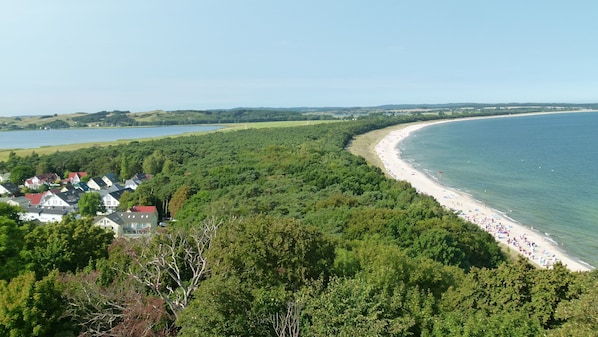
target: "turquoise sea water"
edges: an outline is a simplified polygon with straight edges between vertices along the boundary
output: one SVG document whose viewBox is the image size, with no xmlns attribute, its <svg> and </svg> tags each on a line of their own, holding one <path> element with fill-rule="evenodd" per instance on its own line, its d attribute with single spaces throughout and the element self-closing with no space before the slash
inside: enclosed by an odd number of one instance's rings
<svg viewBox="0 0 598 337">
<path fill-rule="evenodd" d="M 570 255 L 598 268 L 598 112 L 519 116 L 511 118 L 480 119 L 432 125 L 419 130 L 399 145 L 402 157 L 446 186 L 465 192 L 523 225 L 534 228 L 558 243 L 560 248 Z"/>
</svg>

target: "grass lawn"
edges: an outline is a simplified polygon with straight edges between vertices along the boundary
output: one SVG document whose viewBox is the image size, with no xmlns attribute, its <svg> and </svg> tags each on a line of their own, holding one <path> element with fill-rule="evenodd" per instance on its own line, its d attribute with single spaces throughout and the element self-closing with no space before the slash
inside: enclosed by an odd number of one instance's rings
<svg viewBox="0 0 598 337">
<path fill-rule="evenodd" d="M 357 136 L 349 145 L 347 149 L 354 155 L 362 157 L 371 165 L 379 167 L 386 175 L 390 177 L 383 163 L 375 151 L 375 147 L 389 132 L 400 129 L 412 124 L 413 123 L 408 123 L 404 124 L 400 124 L 381 129 L 376 130 Z"/>
</svg>

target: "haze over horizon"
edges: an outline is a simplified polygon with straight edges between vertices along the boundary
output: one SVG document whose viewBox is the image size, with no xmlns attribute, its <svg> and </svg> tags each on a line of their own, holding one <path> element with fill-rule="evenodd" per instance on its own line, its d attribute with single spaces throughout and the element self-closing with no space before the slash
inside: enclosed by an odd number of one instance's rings
<svg viewBox="0 0 598 337">
<path fill-rule="evenodd" d="M 250 2 L 209 0 L 199 2 L 188 0 L 172 3 L 136 0 L 123 2 L 111 0 L 93 3 L 59 0 L 52 2 L 0 2 L 0 116 L 55 114 L 109 110 L 137 111 L 191 109 L 227 109 L 237 107 L 273 107 L 376 106 L 388 104 L 438 104 L 463 102 L 494 103 L 522 102 L 587 103 L 598 102 L 598 67 L 595 60 L 598 23 L 594 18 L 598 4 L 588 0 L 565 3 L 557 1 L 521 1 L 483 2 L 471 0 L 455 1 L 375 1 L 366 5 L 358 1 L 304 1 L 296 3 L 259 0 Z"/>
</svg>

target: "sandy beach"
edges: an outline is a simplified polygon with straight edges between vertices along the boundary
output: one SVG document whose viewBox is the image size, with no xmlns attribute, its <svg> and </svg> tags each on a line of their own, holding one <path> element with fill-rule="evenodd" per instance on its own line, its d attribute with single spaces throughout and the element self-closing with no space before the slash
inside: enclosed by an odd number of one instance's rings
<svg viewBox="0 0 598 337">
<path fill-rule="evenodd" d="M 432 196 L 442 205 L 459 213 L 461 217 L 476 224 L 494 236 L 497 240 L 528 259 L 535 265 L 545 268 L 550 268 L 555 262 L 560 261 L 571 271 L 586 271 L 593 270 L 591 266 L 582 263 L 567 255 L 559 249 L 557 245 L 539 232 L 517 223 L 493 209 L 474 199 L 468 195 L 442 186 L 422 172 L 416 170 L 411 165 L 400 158 L 400 154 L 397 149 L 397 145 L 415 131 L 432 124 L 454 122 L 460 120 L 445 120 L 414 124 L 390 132 L 374 147 L 386 170 L 393 178 L 410 182 L 419 192 Z"/>
</svg>

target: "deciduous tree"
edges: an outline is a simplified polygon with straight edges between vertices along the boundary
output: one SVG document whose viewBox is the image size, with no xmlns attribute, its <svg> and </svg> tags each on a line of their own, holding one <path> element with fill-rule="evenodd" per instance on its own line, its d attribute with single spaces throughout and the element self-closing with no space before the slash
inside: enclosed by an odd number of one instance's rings
<svg viewBox="0 0 598 337">
<path fill-rule="evenodd" d="M 54 272 L 37 282 L 34 273 L 24 274 L 16 277 L 9 282 L 0 280 L 0 335 L 20 337 L 31 336 L 67 336 L 71 328 L 70 324 L 63 316 L 66 306 L 62 296 L 63 285 L 57 281 L 57 273 Z"/>
<path fill-rule="evenodd" d="M 74 272 L 87 266 L 92 262 L 108 256 L 107 249 L 113 239 L 113 233 L 91 223 L 91 219 L 76 219 L 72 217 L 67 217 L 59 223 L 50 223 L 39 226 L 25 236 L 25 245 L 21 254 L 26 262 L 26 268 L 36 272 L 37 276 L 41 277 L 48 274 L 51 270 L 56 269 L 62 272 L 70 271 Z"/>
<path fill-rule="evenodd" d="M 106 211 L 102 198 L 99 193 L 89 192 L 82 195 L 78 202 L 78 207 L 80 215 L 90 217 L 94 217 L 99 213 L 103 213 Z"/>
<path fill-rule="evenodd" d="M 137 252 L 134 258 L 135 267 L 128 274 L 147 287 L 164 301 L 172 313 L 177 317 L 179 312 L 187 307 L 192 295 L 204 278 L 208 268 L 206 252 L 210 246 L 221 223 L 215 219 L 207 219 L 201 225 L 187 229 L 175 229 L 158 233 L 152 236 L 138 241 L 136 246 Z"/>
</svg>

